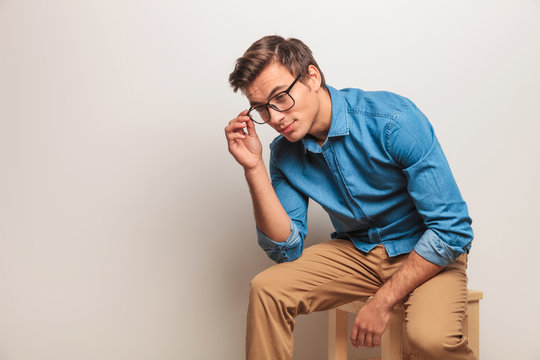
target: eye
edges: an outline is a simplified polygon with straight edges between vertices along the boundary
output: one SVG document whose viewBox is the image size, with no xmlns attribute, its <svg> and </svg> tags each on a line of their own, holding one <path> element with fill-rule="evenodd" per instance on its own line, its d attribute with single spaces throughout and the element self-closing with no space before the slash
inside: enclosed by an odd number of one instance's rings
<svg viewBox="0 0 540 360">
<path fill-rule="evenodd" d="M 260 114 L 264 113 L 266 110 L 266 105 L 260 105 L 262 106 L 258 106 L 253 109 L 258 112 Z"/>
<path fill-rule="evenodd" d="M 272 102 L 280 104 L 283 103 L 287 102 L 288 96 L 286 93 L 281 93 L 279 94 L 278 94 L 274 97 Z"/>
</svg>

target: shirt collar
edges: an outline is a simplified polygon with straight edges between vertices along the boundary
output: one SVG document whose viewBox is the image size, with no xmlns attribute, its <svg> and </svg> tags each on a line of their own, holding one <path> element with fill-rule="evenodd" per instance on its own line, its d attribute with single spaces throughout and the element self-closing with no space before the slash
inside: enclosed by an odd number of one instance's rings
<svg viewBox="0 0 540 360">
<path fill-rule="evenodd" d="M 344 95 L 339 90 L 327 85 L 330 94 L 332 107 L 332 113 L 331 124 L 327 138 L 349 135 L 349 121 L 347 111 L 346 112 L 347 107 Z M 302 139 L 305 151 L 309 150 L 310 152 L 321 153 L 321 148 L 314 139 L 309 136 L 307 136 Z"/>
</svg>

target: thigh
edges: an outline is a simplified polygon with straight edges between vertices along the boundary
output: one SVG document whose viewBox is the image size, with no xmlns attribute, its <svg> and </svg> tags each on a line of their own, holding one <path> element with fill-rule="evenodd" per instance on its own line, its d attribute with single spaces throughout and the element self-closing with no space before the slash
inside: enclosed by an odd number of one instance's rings
<svg viewBox="0 0 540 360">
<path fill-rule="evenodd" d="M 305 249 L 301 257 L 294 261 L 275 265 L 258 274 L 251 282 L 252 291 L 263 292 L 270 295 L 283 304 L 295 315 L 325 310 L 329 309 L 354 300 L 359 297 L 374 294 L 381 285 L 382 281 L 377 273 L 377 267 L 380 261 L 379 256 L 385 248 L 375 249 L 367 255 L 356 249 L 350 241 L 338 239 L 314 245 Z"/>
</svg>

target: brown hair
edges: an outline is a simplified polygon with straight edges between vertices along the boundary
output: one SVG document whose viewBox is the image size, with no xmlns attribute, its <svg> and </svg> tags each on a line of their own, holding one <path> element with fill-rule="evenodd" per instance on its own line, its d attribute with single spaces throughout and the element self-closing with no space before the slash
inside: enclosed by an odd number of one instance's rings
<svg viewBox="0 0 540 360">
<path fill-rule="evenodd" d="M 234 70 L 229 77 L 229 83 L 235 93 L 239 89 L 243 92 L 251 84 L 267 65 L 277 60 L 286 67 L 294 77 L 301 75 L 301 81 L 307 74 L 309 65 L 313 65 L 319 70 L 321 77 L 321 86 L 326 89 L 326 85 L 324 76 L 313 56 L 311 51 L 308 46 L 298 39 L 292 38 L 286 39 L 280 36 L 274 35 L 270 35 L 262 38 L 253 43 L 246 51 L 243 56 L 237 59 Z"/>
</svg>

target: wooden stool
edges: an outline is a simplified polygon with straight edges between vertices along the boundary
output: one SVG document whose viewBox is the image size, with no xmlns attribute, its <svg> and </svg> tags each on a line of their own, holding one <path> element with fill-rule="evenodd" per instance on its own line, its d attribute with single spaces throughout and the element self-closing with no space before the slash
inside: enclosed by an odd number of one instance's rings
<svg viewBox="0 0 540 360">
<path fill-rule="evenodd" d="M 347 360 L 348 328 L 348 313 L 352 313 L 357 314 L 359 310 L 366 302 L 369 298 L 367 297 L 341 306 L 335 309 L 329 310 L 329 333 L 328 356 L 328 360 Z M 414 357 L 405 335 L 404 328 L 404 315 L 403 306 L 400 304 L 394 307 L 392 316 L 387 329 L 383 335 L 381 341 L 381 360 L 398 360 L 413 359 L 422 360 L 419 356 Z M 464 335 L 468 337 L 470 347 L 479 360 L 479 301 L 483 296 L 483 292 L 472 290 L 468 290 L 468 301 L 465 320 L 464 321 Z"/>
</svg>

